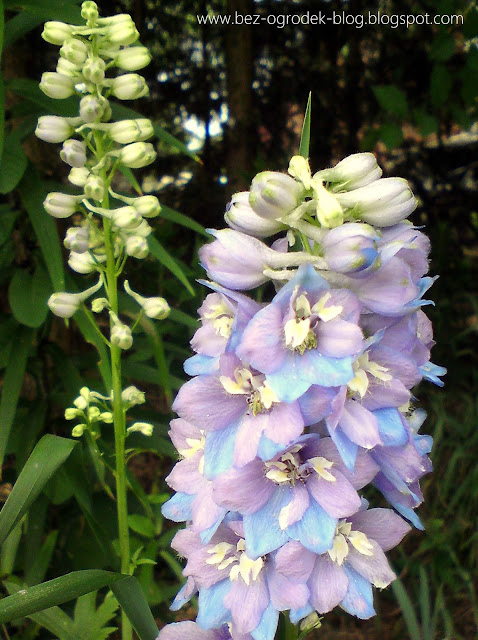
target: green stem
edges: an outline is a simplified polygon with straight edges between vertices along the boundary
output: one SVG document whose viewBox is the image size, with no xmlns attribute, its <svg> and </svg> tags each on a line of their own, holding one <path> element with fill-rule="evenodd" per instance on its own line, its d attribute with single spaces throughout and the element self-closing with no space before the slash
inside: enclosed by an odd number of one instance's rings
<svg viewBox="0 0 478 640">
<path fill-rule="evenodd" d="M 122 401 L 122 385 L 121 350 L 118 346 L 110 344 L 112 378 L 114 430 L 115 440 L 115 472 L 118 527 L 121 572 L 128 575 L 130 571 L 130 547 L 128 521 L 125 446 L 126 429 L 125 422 L 125 413 Z M 105 249 L 107 258 L 106 267 L 106 281 L 108 297 L 111 310 L 118 315 L 118 288 L 116 264 L 114 253 L 114 242 L 111 221 L 105 218 L 103 222 Z M 132 640 L 132 627 L 126 615 L 122 610 L 122 640 Z M 106 193 L 102 206 L 107 209 L 109 205 L 108 194 Z"/>
<path fill-rule="evenodd" d="M 279 627 L 279 631 L 278 636 L 279 640 L 297 640 L 298 636 L 298 627 L 291 622 L 288 616 L 284 613 L 280 614 Z"/>
</svg>

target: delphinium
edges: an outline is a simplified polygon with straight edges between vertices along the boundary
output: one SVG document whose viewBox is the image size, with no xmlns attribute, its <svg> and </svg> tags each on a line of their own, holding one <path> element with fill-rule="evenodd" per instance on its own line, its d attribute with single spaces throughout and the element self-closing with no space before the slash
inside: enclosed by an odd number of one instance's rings
<svg viewBox="0 0 478 640">
<path fill-rule="evenodd" d="M 154 134 L 152 122 L 146 118 L 114 119 L 110 99 L 135 100 L 149 93 L 145 79 L 135 72 L 150 63 L 151 57 L 147 49 L 137 43 L 139 34 L 130 16 L 126 14 L 100 18 L 97 5 L 89 0 L 80 5 L 85 25 L 74 25 L 58 22 L 47 22 L 42 35 L 46 41 L 61 48 L 56 71 L 43 74 L 39 88 L 50 98 L 61 99 L 77 96 L 79 103 L 78 117 L 41 116 L 35 134 L 48 143 L 62 143 L 60 157 L 70 168 L 68 179 L 72 186 L 67 192 L 50 192 L 43 203 L 47 213 L 56 218 L 72 220 L 63 243 L 69 251 L 68 267 L 88 280 L 82 293 L 56 292 L 48 301 L 51 312 L 62 318 L 70 318 L 82 307 L 96 337 L 108 347 L 101 364 L 107 390 L 101 394 L 84 386 L 64 416 L 76 422 L 71 435 L 84 438 L 95 459 L 102 459 L 97 442 L 105 425 L 113 423 L 115 440 L 114 471 L 116 486 L 115 496 L 118 518 L 119 557 L 122 574 L 132 574 L 136 559 L 131 557 L 129 545 L 125 440 L 130 433 L 139 432 L 147 436 L 152 434 L 153 424 L 130 421 L 128 411 L 134 406 L 145 402 L 145 394 L 134 386 L 123 388 L 121 355 L 133 346 L 133 332 L 143 314 L 152 319 L 164 319 L 169 313 L 168 303 L 161 297 L 145 297 L 134 291 L 126 279 L 121 285 L 121 278 L 127 259 L 142 260 L 148 255 L 148 237 L 152 230 L 148 220 L 160 214 L 160 206 L 156 197 L 151 195 L 132 197 L 116 190 L 115 177 L 120 170 L 134 183 L 131 170 L 148 166 L 155 160 L 156 152 L 149 140 Z M 119 297 L 121 289 L 137 303 L 136 319 L 129 322 L 122 318 Z M 132 639 L 132 629 L 127 617 L 123 613 L 122 640 Z M 93 313 L 106 315 L 108 319 L 97 322 Z M 111 493 L 102 476 L 100 467 L 99 478 L 105 488 Z"/>
<path fill-rule="evenodd" d="M 415 509 L 423 501 L 418 480 L 430 470 L 431 437 L 417 433 L 425 417 L 411 390 L 423 378 L 439 385 L 444 369 L 429 362 L 433 327 L 421 307 L 430 303 L 422 297 L 436 279 L 428 276 L 429 239 L 407 219 L 418 204 L 404 178 L 384 178 L 372 153 L 358 153 L 314 174 L 303 156 L 292 157 L 287 173 L 264 171 L 254 178 L 249 191 L 235 194 L 224 215 L 229 228 L 210 231 L 216 240 L 200 249 L 201 262 L 211 280 L 202 282 L 210 291 L 199 310 L 201 325 L 190 342 L 196 354 L 184 363 L 191 378 L 180 390 L 172 407 L 179 417 L 172 421 L 170 435 L 181 458 L 166 480 L 176 492 L 162 510 L 168 518 L 187 525 L 175 535 L 172 546 L 185 561 L 185 581 L 172 606 L 174 611 L 198 594 L 197 622 L 172 623 L 159 632 L 159 640 L 273 640 L 283 611 L 280 627 L 283 638 L 301 638 L 320 624 L 319 617 L 338 606 L 362 620 L 374 616 L 373 586 L 383 589 L 396 577 L 384 553 L 398 544 L 411 527 L 423 528 Z M 360 493 L 370 484 L 384 496 L 393 509 L 373 507 Z M 259 288 L 256 298 L 241 292 Z"/>
</svg>

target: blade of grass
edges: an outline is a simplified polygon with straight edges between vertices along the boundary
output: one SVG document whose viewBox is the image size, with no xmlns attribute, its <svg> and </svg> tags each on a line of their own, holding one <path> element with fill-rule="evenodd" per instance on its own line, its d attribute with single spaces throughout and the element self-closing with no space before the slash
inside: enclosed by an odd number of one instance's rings
<svg viewBox="0 0 478 640">
<path fill-rule="evenodd" d="M 311 91 L 309 93 L 306 110 L 302 129 L 300 142 L 299 149 L 299 155 L 307 159 L 309 156 L 310 136 L 311 116 Z"/>
<path fill-rule="evenodd" d="M 410 640 L 422 640 L 420 628 L 415 610 L 411 600 L 402 583 L 398 577 L 392 584 L 392 588 L 399 604 L 404 618 L 409 635 Z"/>
</svg>

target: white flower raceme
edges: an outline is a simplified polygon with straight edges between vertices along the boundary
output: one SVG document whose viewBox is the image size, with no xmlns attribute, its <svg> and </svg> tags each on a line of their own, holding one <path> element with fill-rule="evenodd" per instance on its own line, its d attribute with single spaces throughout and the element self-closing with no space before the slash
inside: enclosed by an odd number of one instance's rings
<svg viewBox="0 0 478 640">
<path fill-rule="evenodd" d="M 74 127 L 69 119 L 57 116 L 41 116 L 38 120 L 37 126 L 35 131 L 35 135 L 42 140 L 51 143 L 60 143 L 66 140 L 74 132 Z"/>
<path fill-rule="evenodd" d="M 40 89 L 49 97 L 55 99 L 64 99 L 69 97 L 74 94 L 74 85 L 71 77 L 55 72 L 45 72 L 42 76 L 40 84 Z"/>
<path fill-rule="evenodd" d="M 42 38 L 48 42 L 55 45 L 62 45 L 66 39 L 70 37 L 73 31 L 74 27 L 71 25 L 62 22 L 56 21 L 50 21 L 45 23 L 43 32 L 42 33 Z"/>
<path fill-rule="evenodd" d="M 356 153 L 345 158 L 332 168 L 318 171 L 313 178 L 324 182 L 333 183 L 331 188 L 335 191 L 340 191 L 344 190 L 348 191 L 368 185 L 381 177 L 382 173 L 382 169 L 378 166 L 375 156 L 371 153 Z"/>
<path fill-rule="evenodd" d="M 61 56 L 73 64 L 82 66 L 85 63 L 90 49 L 86 42 L 78 38 L 73 37 L 66 39 L 60 50 L 60 56 Z"/>
<path fill-rule="evenodd" d="M 85 142 L 74 139 L 68 139 L 63 144 L 62 150 L 60 152 L 61 159 L 72 167 L 77 168 L 83 167 L 86 163 L 86 149 Z"/>
<path fill-rule="evenodd" d="M 58 292 L 51 295 L 48 301 L 48 305 L 51 311 L 56 315 L 63 318 L 70 318 L 80 307 L 82 303 L 90 296 L 97 292 L 102 286 L 101 278 L 97 284 L 82 292 L 75 294 L 64 292 Z"/>
<path fill-rule="evenodd" d="M 58 192 L 50 192 L 47 196 L 43 204 L 47 213 L 56 218 L 69 218 L 77 210 L 78 204 L 83 198 L 83 196 L 74 196 Z"/>
<path fill-rule="evenodd" d="M 266 238 L 280 231 L 284 226 L 281 222 L 263 217 L 258 215 L 251 206 L 249 202 L 249 192 L 241 192 L 233 195 L 224 215 L 225 220 L 232 229 L 251 235 L 258 238 Z"/>
<path fill-rule="evenodd" d="M 148 88 L 145 79 L 141 76 L 137 74 L 127 74 L 116 77 L 111 84 L 111 93 L 117 98 L 121 100 L 135 100 L 148 94 Z"/>
<path fill-rule="evenodd" d="M 107 100 L 101 100 L 97 97 L 92 95 L 87 95 L 82 98 L 80 102 L 80 115 L 83 120 L 88 123 L 91 123 L 101 118 L 104 112 L 105 108 L 107 104 Z"/>
<path fill-rule="evenodd" d="M 150 138 L 154 135 L 154 131 L 152 123 L 149 119 L 144 118 L 136 119 L 124 120 L 107 125 L 106 131 L 115 142 L 122 144 L 144 141 Z"/>
<path fill-rule="evenodd" d="M 87 227 L 70 227 L 67 231 L 65 236 L 64 243 L 65 247 L 70 250 L 79 253 L 84 253 L 88 251 L 89 245 L 89 233 Z"/>
<path fill-rule="evenodd" d="M 129 144 L 121 149 L 118 156 L 121 163 L 131 168 L 142 168 L 152 163 L 156 158 L 156 153 L 152 144 L 143 142 L 134 142 L 136 143 Z"/>
<path fill-rule="evenodd" d="M 252 208 L 259 216 L 270 219 L 277 220 L 288 214 L 299 205 L 304 193 L 304 189 L 298 182 L 288 175 L 279 172 L 265 171 L 256 175 L 251 184 L 249 196 L 249 202 Z"/>
<path fill-rule="evenodd" d="M 133 47 L 128 47 L 119 51 L 117 55 L 114 59 L 114 64 L 121 69 L 128 71 L 135 71 L 145 67 L 151 62 L 151 55 L 146 47 L 142 46 L 135 46 Z"/>
</svg>

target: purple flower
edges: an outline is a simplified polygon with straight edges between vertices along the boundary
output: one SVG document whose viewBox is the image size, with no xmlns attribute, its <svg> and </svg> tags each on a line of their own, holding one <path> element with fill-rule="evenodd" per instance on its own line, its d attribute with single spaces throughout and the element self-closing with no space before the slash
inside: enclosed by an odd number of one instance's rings
<svg viewBox="0 0 478 640">
<path fill-rule="evenodd" d="M 362 271 L 374 265 L 379 255 L 376 246 L 376 242 L 379 237 L 373 227 L 367 224 L 355 223 L 348 223 L 332 229 L 325 234 L 322 243 L 324 257 L 330 270 L 350 274 Z"/>
<path fill-rule="evenodd" d="M 248 634 L 241 636 L 236 635 L 232 636 L 227 625 L 225 625 L 217 629 L 206 630 L 201 628 L 197 623 L 190 621 L 181 622 L 169 624 L 162 628 L 156 640 L 231 640 L 232 637 L 234 640 L 252 640 L 252 636 Z"/>
<path fill-rule="evenodd" d="M 307 573 L 298 571 L 297 567 L 282 565 L 279 572 L 276 559 L 280 554 L 270 554 L 263 558 L 252 559 L 248 555 L 243 534 L 242 522 L 231 518 L 227 524 L 221 525 L 208 544 L 202 544 L 198 535 L 188 529 L 179 531 L 173 540 L 172 547 L 188 560 L 183 574 L 191 580 L 199 592 L 199 610 L 197 622 L 203 629 L 213 629 L 232 621 L 234 631 L 240 634 L 252 633 L 254 637 L 272 640 L 275 634 L 279 611 L 302 608 L 308 600 L 309 591 L 306 585 Z M 287 544 L 280 551 L 287 550 Z M 195 591 L 190 589 L 190 596 Z"/>
<path fill-rule="evenodd" d="M 196 377 L 186 383 L 180 390 L 173 405 L 174 411 L 187 421 L 212 435 L 206 442 L 206 475 L 210 477 L 233 463 L 239 466 L 251 461 L 263 449 L 266 458 L 277 451 L 283 449 L 301 435 L 304 427 L 303 417 L 297 402 L 286 403 L 280 402 L 264 375 L 246 366 L 233 354 L 223 354 L 220 358 L 220 372 Z M 226 446 L 226 439 L 232 444 L 232 452 L 230 446 Z"/>
<path fill-rule="evenodd" d="M 361 308 L 356 296 L 349 290 L 330 290 L 328 283 L 319 276 L 311 266 L 303 266 L 298 270 L 297 275 L 280 290 L 271 303 L 257 313 L 248 324 L 236 351 L 241 358 L 266 375 L 267 381 L 280 399 L 290 401 L 297 399 L 313 384 L 329 387 L 344 384 L 353 377 L 352 361 L 362 348 L 362 333 L 358 325 Z"/>
<path fill-rule="evenodd" d="M 239 469 L 231 469 L 219 475 L 213 482 L 213 497 L 218 504 L 229 510 L 240 512 L 243 516 L 245 539 L 249 555 L 254 559 L 277 549 L 291 539 L 300 541 L 305 547 L 317 553 L 322 553 L 331 547 L 337 519 L 353 514 L 360 508 L 361 502 L 356 490 L 371 481 L 378 471 L 378 467 L 366 453 L 362 453 L 358 465 L 360 472 L 355 476 L 345 468 L 330 438 L 319 439 L 315 434 L 301 437 L 295 444 L 266 462 L 257 459 Z"/>
</svg>

